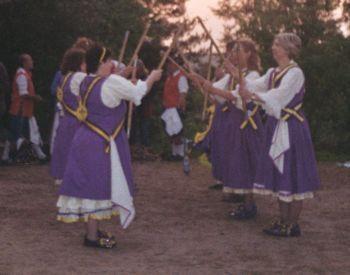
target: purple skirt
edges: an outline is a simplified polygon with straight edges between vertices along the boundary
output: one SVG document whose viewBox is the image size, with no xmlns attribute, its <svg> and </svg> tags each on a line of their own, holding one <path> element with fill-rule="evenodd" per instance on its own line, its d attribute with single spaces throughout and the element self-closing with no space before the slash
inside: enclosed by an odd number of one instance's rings
<svg viewBox="0 0 350 275">
<path fill-rule="evenodd" d="M 111 200 L 111 163 L 110 154 L 105 152 L 106 147 L 108 143 L 98 135 L 90 130 L 86 126 L 82 125 L 77 131 L 72 143 L 71 149 L 68 158 L 67 168 L 64 174 L 62 185 L 59 192 L 60 195 L 95 200 Z M 135 191 L 132 175 L 132 171 L 130 150 L 128 140 L 125 132 L 123 129 L 115 140 L 121 163 L 128 185 L 132 197 Z"/>
<path fill-rule="evenodd" d="M 254 193 L 269 194 L 273 193 L 277 195 L 279 199 L 288 202 L 295 200 L 299 200 L 313 197 L 313 191 L 319 188 L 320 184 L 317 168 L 317 164 L 308 123 L 306 119 L 302 122 L 293 117 L 288 120 L 290 143 L 290 149 L 284 155 L 284 167 L 282 175 L 275 166 L 272 159 L 269 155 L 273 135 L 278 121 L 273 117 L 269 116 L 266 125 L 266 135 L 261 156 L 259 162 L 256 180 L 254 186 Z"/>
<path fill-rule="evenodd" d="M 59 119 L 59 124 L 54 142 L 54 146 L 52 156 L 51 155 L 50 172 L 51 176 L 56 179 L 62 179 L 66 168 L 69 152 L 71 147 L 72 141 L 76 132 L 80 125 L 80 123 L 77 119 L 72 116 L 67 114 Z"/>
<path fill-rule="evenodd" d="M 240 128 L 246 117 L 242 110 L 241 110 L 233 106 L 230 109 L 228 121 L 226 125 L 225 133 L 226 145 L 226 152 L 225 150 L 223 165 L 225 169 L 223 175 L 224 192 L 229 193 L 240 193 L 238 194 L 251 193 L 253 190 L 253 186 L 256 175 L 258 161 L 261 153 L 263 138 L 264 140 L 264 127 L 262 123 L 259 111 L 252 117 L 257 127 L 257 131 L 249 124 L 243 129 Z M 254 104 L 248 104 L 247 107 L 249 110 L 253 110 L 255 106 Z"/>
</svg>

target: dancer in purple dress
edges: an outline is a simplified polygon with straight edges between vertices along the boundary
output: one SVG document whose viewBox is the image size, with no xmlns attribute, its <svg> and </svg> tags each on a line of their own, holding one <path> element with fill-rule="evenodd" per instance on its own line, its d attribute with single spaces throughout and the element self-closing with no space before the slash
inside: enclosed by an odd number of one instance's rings
<svg viewBox="0 0 350 275">
<path fill-rule="evenodd" d="M 301 39 L 293 33 L 283 33 L 276 35 L 272 47 L 273 56 L 279 67 L 271 69 L 262 77 L 254 81 L 246 81 L 241 90 L 242 96 L 247 99 L 251 99 L 257 102 L 261 102 L 262 107 L 266 112 L 268 116 L 265 127 L 266 133 L 253 192 L 260 194 L 272 194 L 278 197 L 280 212 L 280 218 L 264 231 L 266 234 L 285 237 L 302 235 L 298 222 L 304 199 L 313 198 L 313 193 L 320 185 L 315 156 L 309 126 L 302 108 L 303 100 L 305 93 L 305 80 L 303 72 L 293 59 L 297 57 L 301 47 Z"/>
<path fill-rule="evenodd" d="M 59 193 L 60 195 L 57 203 L 58 209 L 58 221 L 69 222 L 83 221 L 87 223 L 87 231 L 84 240 L 84 246 L 107 248 L 112 248 L 116 245 L 114 237 L 109 234 L 99 230 L 99 221 L 110 218 L 114 215 L 119 214 L 122 227 L 127 228 L 135 217 L 135 209 L 133 203 L 133 197 L 135 190 L 132 175 L 131 159 L 128 141 L 124 128 L 126 108 L 126 100 L 132 101 L 136 106 L 140 104 L 143 97 L 161 76 L 161 70 L 153 71 L 146 81 L 139 81 L 135 84 L 118 75 L 110 75 L 113 64 L 110 57 L 111 53 L 108 49 L 100 46 L 93 46 L 86 54 L 87 73 L 89 74 L 83 81 L 80 89 L 81 103 L 77 111 L 82 122 L 73 139 L 63 180 Z"/>
<path fill-rule="evenodd" d="M 50 173 L 55 180 L 55 184 L 60 184 L 63 177 L 71 144 L 76 131 L 80 125 L 80 121 L 78 120 L 76 111 L 78 107 L 80 85 L 86 75 L 85 51 L 75 48 L 71 48 L 64 55 L 61 67 L 62 76 L 58 88 L 57 94 L 58 103 L 62 109 L 60 117 L 60 122 L 56 132 L 51 160 Z"/>
<path fill-rule="evenodd" d="M 229 101 L 234 100 L 228 106 L 229 110 L 227 113 L 225 128 L 220 129 L 220 134 L 225 137 L 225 147 L 221 159 L 220 165 L 223 170 L 222 177 L 223 175 L 224 193 L 231 193 L 244 195 L 244 203 L 239 206 L 237 210 L 231 211 L 230 216 L 235 219 L 244 220 L 253 218 L 257 215 L 257 210 L 253 195 L 253 187 L 260 150 L 264 135 L 264 128 L 262 124 L 259 112 L 259 106 L 250 101 L 246 106 L 247 112 L 243 111 L 243 104 L 237 89 L 234 91 L 219 89 L 202 78 L 202 83 L 206 90 L 210 93 L 222 96 Z M 236 42 L 236 48 L 232 51 L 235 56 L 233 59 L 242 69 L 242 74 L 246 80 L 251 80 L 259 78 L 258 70 L 260 70 L 260 59 L 257 52 L 255 44 L 251 39 L 241 39 Z M 226 60 L 226 70 L 235 69 L 230 61 Z"/>
</svg>

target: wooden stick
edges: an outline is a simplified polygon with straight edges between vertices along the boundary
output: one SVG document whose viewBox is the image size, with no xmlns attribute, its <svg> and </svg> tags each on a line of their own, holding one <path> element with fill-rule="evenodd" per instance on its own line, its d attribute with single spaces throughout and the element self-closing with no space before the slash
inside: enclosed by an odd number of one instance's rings
<svg viewBox="0 0 350 275">
<path fill-rule="evenodd" d="M 151 26 L 151 22 L 148 22 L 140 39 L 136 48 L 130 61 L 128 65 L 130 66 L 134 63 L 135 59 L 137 59 L 139 52 L 145 40 Z"/>
<path fill-rule="evenodd" d="M 185 64 L 188 68 L 190 72 L 191 73 L 195 74 L 194 70 L 191 63 L 190 63 L 184 55 L 181 49 L 178 49 L 178 52 L 181 57 L 183 60 Z M 199 89 L 202 94 L 205 95 L 206 93 L 203 88 L 201 84 L 197 81 L 196 80 L 196 85 Z"/>
<path fill-rule="evenodd" d="M 213 48 L 213 44 L 211 41 L 209 52 L 208 68 L 207 71 L 207 80 L 209 80 L 210 82 L 211 76 L 211 66 L 212 58 Z M 205 96 L 203 106 L 202 117 L 202 121 L 204 121 L 206 117 L 206 115 L 208 104 L 208 99 L 209 95 L 207 91 L 205 94 Z"/>
<path fill-rule="evenodd" d="M 158 64 L 158 69 L 162 69 L 162 68 L 164 65 L 170 54 L 172 49 L 173 49 L 177 42 L 182 30 L 183 30 L 183 26 L 181 26 L 177 31 L 174 36 L 171 44 L 163 56 L 161 61 L 159 65 Z"/>
<path fill-rule="evenodd" d="M 187 72 L 187 70 L 177 63 L 174 59 L 169 56 L 168 55 L 168 59 L 181 71 L 188 77 L 189 77 L 189 72 Z"/>
<path fill-rule="evenodd" d="M 242 86 L 243 80 L 243 74 L 241 66 L 240 57 L 239 59 L 240 48 L 240 44 L 238 41 L 237 45 L 237 49 L 236 52 L 237 50 L 238 65 L 239 81 L 240 87 Z M 246 114 L 247 113 L 247 109 L 246 102 L 242 97 L 242 108 L 244 113 Z"/>
<path fill-rule="evenodd" d="M 128 115 L 127 124 L 127 135 L 128 139 L 130 138 L 132 122 L 133 108 L 133 102 L 131 101 L 129 101 Z M 137 74 L 137 68 L 138 58 L 136 55 L 136 58 L 134 60 L 134 64 L 132 74 L 132 80 L 136 80 Z"/>
<path fill-rule="evenodd" d="M 128 29 L 125 34 L 121 50 L 119 56 L 118 61 L 118 65 L 122 64 L 124 57 L 127 44 L 129 38 L 130 32 Z"/>
<path fill-rule="evenodd" d="M 225 58 L 217 44 L 211 35 L 209 31 L 201 18 L 201 17 L 198 16 L 197 18 L 204 31 L 206 32 L 210 39 L 217 52 L 219 55 L 222 62 L 226 59 Z"/>
</svg>

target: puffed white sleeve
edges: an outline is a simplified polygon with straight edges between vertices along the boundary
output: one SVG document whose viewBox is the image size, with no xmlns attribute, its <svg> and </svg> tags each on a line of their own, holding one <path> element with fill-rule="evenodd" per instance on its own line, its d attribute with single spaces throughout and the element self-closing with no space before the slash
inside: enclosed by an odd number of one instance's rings
<svg viewBox="0 0 350 275">
<path fill-rule="evenodd" d="M 72 77 L 72 79 L 70 83 L 70 89 L 72 93 L 76 96 L 79 96 L 80 88 L 80 86 L 83 80 L 86 76 L 86 74 L 81 72 L 76 72 Z"/>
<path fill-rule="evenodd" d="M 18 87 L 19 95 L 22 96 L 27 95 L 29 94 L 28 89 L 28 82 L 26 77 L 24 77 L 26 76 L 22 74 L 18 76 L 16 80 L 16 83 Z"/>
<path fill-rule="evenodd" d="M 304 74 L 301 69 L 296 67 L 289 70 L 283 78 L 282 77 L 281 83 L 278 87 L 270 90 L 265 93 L 256 93 L 265 103 L 261 105 L 269 115 L 273 116 L 277 119 L 280 119 L 282 109 L 286 107 L 291 101 L 295 96 L 296 94 L 300 92 L 304 84 L 305 80 Z"/>
<path fill-rule="evenodd" d="M 229 88 L 230 76 L 231 75 L 227 74 L 225 76 L 216 82 L 213 83 L 213 87 L 219 89 L 223 90 L 227 90 Z M 216 95 L 212 95 L 212 97 L 220 103 L 222 104 L 223 103 L 227 100 L 226 99 L 220 96 Z"/>
<path fill-rule="evenodd" d="M 262 93 L 260 92 L 265 92 L 268 90 L 270 77 L 272 72 L 273 72 L 273 68 L 272 68 L 268 70 L 266 74 L 258 78 L 245 78 L 246 82 L 246 87 L 249 91 L 254 93 L 257 92 Z"/>
<path fill-rule="evenodd" d="M 139 80 L 136 85 L 130 81 L 118 75 L 110 75 L 105 81 L 102 86 L 101 96 L 103 104 L 110 108 L 115 108 L 120 104 L 122 100 L 132 101 L 136 105 L 140 105 L 143 97 L 146 93 L 148 89 L 146 82 Z"/>
<path fill-rule="evenodd" d="M 184 93 L 184 94 L 188 92 L 189 88 L 189 86 L 187 78 L 185 76 L 181 76 L 178 83 L 178 88 L 180 93 Z"/>
</svg>

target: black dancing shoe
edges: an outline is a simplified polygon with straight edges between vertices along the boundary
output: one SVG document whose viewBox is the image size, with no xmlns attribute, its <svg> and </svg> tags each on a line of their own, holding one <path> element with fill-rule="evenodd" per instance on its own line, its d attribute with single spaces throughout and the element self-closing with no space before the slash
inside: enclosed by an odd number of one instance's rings
<svg viewBox="0 0 350 275">
<path fill-rule="evenodd" d="M 229 214 L 230 218 L 234 219 L 235 220 L 247 220 L 255 218 L 257 214 L 257 208 L 255 204 L 254 204 L 248 209 L 245 205 L 241 204 L 237 209 L 233 211 Z"/>
<path fill-rule="evenodd" d="M 272 224 L 272 227 L 263 230 L 263 231 L 265 234 L 278 237 L 298 237 L 301 235 L 301 231 L 299 225 L 297 224 L 292 225 L 280 222 L 279 222 Z"/>
<path fill-rule="evenodd" d="M 107 249 L 111 249 L 115 247 L 116 246 L 116 242 L 113 240 L 108 238 L 104 238 L 98 237 L 97 240 L 89 240 L 85 235 L 84 242 L 84 246 L 89 247 L 100 248 Z"/>
<path fill-rule="evenodd" d="M 290 237 L 297 237 L 301 236 L 301 231 L 300 226 L 296 223 L 297 224 L 293 224 L 290 229 Z"/>
<path fill-rule="evenodd" d="M 223 188 L 223 184 L 221 183 L 216 183 L 208 187 L 208 189 L 213 190 L 222 190 Z"/>
<path fill-rule="evenodd" d="M 98 238 L 105 238 L 110 239 L 115 242 L 116 240 L 115 241 L 115 236 L 114 236 L 110 233 L 102 230 L 98 230 L 97 233 Z"/>
<path fill-rule="evenodd" d="M 226 194 L 224 193 L 222 200 L 222 201 L 230 203 L 244 203 L 245 197 L 244 199 L 244 195 L 238 194 Z"/>
</svg>

